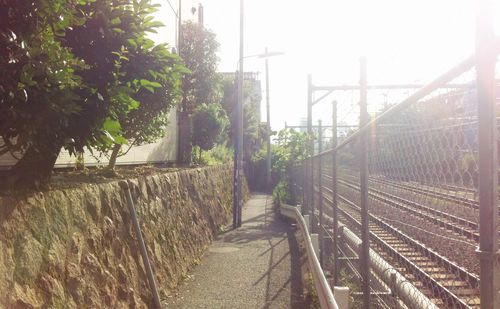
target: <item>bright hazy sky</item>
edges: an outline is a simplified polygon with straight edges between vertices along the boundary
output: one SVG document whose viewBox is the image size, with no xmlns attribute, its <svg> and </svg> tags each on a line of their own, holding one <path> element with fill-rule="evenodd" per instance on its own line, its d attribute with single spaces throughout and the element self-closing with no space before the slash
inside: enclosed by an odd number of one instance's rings
<svg viewBox="0 0 500 309">
<path fill-rule="evenodd" d="M 270 69 L 271 116 L 273 129 L 281 129 L 286 121 L 290 124 L 298 124 L 300 118 L 306 116 L 307 85 L 307 74 L 311 73 L 315 85 L 333 85 L 358 83 L 358 60 L 361 55 L 366 55 L 368 63 L 368 83 L 425 83 L 472 53 L 474 45 L 474 0 L 380 0 L 376 1 L 346 0 L 342 1 L 324 0 L 245 0 L 245 12 L 244 51 L 246 55 L 261 54 L 267 45 L 269 51 L 281 51 L 287 54 L 269 59 Z M 183 19 L 196 17 L 189 12 L 191 7 L 197 7 L 200 2 L 205 6 L 205 26 L 215 32 L 220 43 L 220 71 L 235 71 L 239 53 L 239 0 L 183 0 Z M 352 109 L 357 100 L 353 94 L 344 94 L 342 98 L 333 95 L 315 107 L 314 114 L 315 121 L 322 116 L 325 122 L 330 122 L 330 102 L 334 99 L 343 100 L 344 108 L 340 107 L 339 116 Z M 174 15 L 166 0 L 155 0 L 163 5 L 159 15 L 167 26 L 160 34 L 163 40 L 173 43 L 175 38 Z M 264 92 L 264 60 L 253 57 L 245 59 L 244 71 L 259 71 Z M 262 113 L 265 122 L 265 97 L 263 92 Z M 178 6 L 178 0 L 170 0 L 176 10 Z M 500 5 L 497 5 L 497 20 L 500 20 Z M 368 102 L 376 105 L 382 102 Z"/>
</svg>

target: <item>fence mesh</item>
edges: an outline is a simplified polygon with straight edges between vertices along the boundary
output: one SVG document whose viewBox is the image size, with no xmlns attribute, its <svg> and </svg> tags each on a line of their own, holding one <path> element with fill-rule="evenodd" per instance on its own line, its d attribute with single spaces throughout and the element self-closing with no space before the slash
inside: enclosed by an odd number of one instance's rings
<svg viewBox="0 0 500 309">
<path fill-rule="evenodd" d="M 446 84 L 442 84 L 424 97 L 410 103 L 397 112 L 380 118 L 367 130 L 368 182 L 369 243 L 372 255 L 370 260 L 372 273 L 370 280 L 371 303 L 381 308 L 415 307 L 428 308 L 434 306 L 442 308 L 480 308 L 479 263 L 476 252 L 479 239 L 479 207 L 478 186 L 479 168 L 478 145 L 478 105 L 474 69 L 470 69 Z M 363 279 L 360 268 L 361 217 L 360 212 L 360 138 L 354 138 L 335 151 L 323 151 L 336 146 L 332 136 L 338 136 L 340 144 L 353 131 L 335 130 L 330 126 L 314 129 L 316 154 L 295 170 L 296 183 L 300 183 L 305 205 L 313 217 L 312 231 L 319 234 L 323 269 L 335 285 L 346 276 L 354 283 L 353 304 L 361 304 Z M 384 113 L 391 106 L 385 105 L 370 117 Z M 500 233 L 498 226 L 495 233 Z M 338 239 L 338 245 L 333 244 Z"/>
</svg>

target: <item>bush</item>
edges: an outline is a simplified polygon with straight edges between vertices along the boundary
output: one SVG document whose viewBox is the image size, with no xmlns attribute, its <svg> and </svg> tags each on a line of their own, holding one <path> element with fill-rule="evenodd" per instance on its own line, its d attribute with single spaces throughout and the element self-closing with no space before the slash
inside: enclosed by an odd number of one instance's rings
<svg viewBox="0 0 500 309">
<path fill-rule="evenodd" d="M 294 204 L 295 204 L 295 202 L 291 193 L 288 182 L 286 180 L 282 180 L 274 187 L 272 195 L 273 195 L 273 201 L 275 208 L 278 208 L 281 203 Z"/>
<path fill-rule="evenodd" d="M 215 165 L 224 164 L 232 162 L 234 154 L 233 148 L 229 147 L 225 144 L 218 144 L 213 148 L 207 151 L 202 152 L 201 158 L 195 158 L 194 162 L 203 165 Z M 192 152 L 195 153 L 196 151 Z"/>
</svg>

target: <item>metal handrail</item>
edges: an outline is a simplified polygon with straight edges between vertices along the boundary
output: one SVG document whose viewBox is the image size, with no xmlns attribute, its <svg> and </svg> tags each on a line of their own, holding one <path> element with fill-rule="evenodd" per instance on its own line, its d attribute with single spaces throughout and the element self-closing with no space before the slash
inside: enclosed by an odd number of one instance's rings
<svg viewBox="0 0 500 309">
<path fill-rule="evenodd" d="M 321 267 L 317 256 L 314 250 L 308 228 L 308 226 L 305 221 L 298 208 L 293 206 L 281 204 L 280 209 L 281 214 L 295 220 L 298 224 L 302 232 L 305 243 L 308 259 L 313 279 L 320 304 L 321 308 L 335 309 L 339 308 L 334 298 L 332 290 L 325 276 Z"/>
</svg>

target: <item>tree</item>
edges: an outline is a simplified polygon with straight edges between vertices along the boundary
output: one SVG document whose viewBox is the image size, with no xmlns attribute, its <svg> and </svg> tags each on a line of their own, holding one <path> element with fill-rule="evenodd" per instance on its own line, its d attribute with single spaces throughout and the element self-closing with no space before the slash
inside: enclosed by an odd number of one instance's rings
<svg viewBox="0 0 500 309">
<path fill-rule="evenodd" d="M 182 37 L 182 43 L 180 49 L 180 54 L 186 66 L 192 73 L 185 76 L 182 80 L 182 89 L 183 93 L 182 100 L 179 110 L 179 125 L 180 134 L 179 157 L 180 161 L 185 162 L 189 162 L 191 157 L 191 121 L 190 117 L 198 106 L 204 103 L 208 104 L 220 101 L 220 77 L 217 73 L 217 68 L 218 58 L 216 54 L 219 46 L 214 33 L 208 30 L 201 25 L 188 21 L 183 24 L 181 29 Z"/>
<path fill-rule="evenodd" d="M 276 143 L 272 148 L 272 170 L 275 180 L 279 180 L 273 191 L 273 198 L 292 204 L 297 204 L 297 194 L 291 178 L 294 174 L 294 169 L 302 162 L 311 155 L 311 151 L 309 145 L 312 137 L 305 133 L 301 133 L 291 129 L 284 129 L 278 132 L 278 137 L 275 139 Z"/>
<path fill-rule="evenodd" d="M 277 190 L 289 189 L 289 177 L 294 167 L 307 158 L 310 154 L 309 142 L 311 137 L 306 133 L 301 133 L 291 129 L 281 129 L 275 139 L 275 143 L 271 145 L 271 150 L 272 160 L 271 164 L 273 185 L 282 182 Z M 260 185 L 262 186 L 263 182 L 258 180 L 264 179 L 267 172 L 266 160 L 267 152 L 267 148 L 263 147 L 252 159 L 251 164 L 253 166 L 254 174 L 250 182 L 257 186 Z M 284 194 L 294 199 L 293 192 L 287 190 Z M 256 189 L 262 190 L 266 187 L 260 187 Z"/>
<path fill-rule="evenodd" d="M 193 126 L 192 130 L 193 136 L 193 145 L 198 146 L 200 150 L 199 155 L 201 159 L 201 150 L 210 150 L 219 142 L 224 140 L 224 134 L 229 123 L 227 116 L 219 103 L 213 103 L 211 104 L 203 104 L 197 107 L 192 116 L 193 122 Z"/>
<path fill-rule="evenodd" d="M 244 160 L 248 161 L 260 150 L 262 142 L 265 136 L 261 134 L 263 131 L 260 122 L 259 106 L 262 98 L 258 81 L 254 79 L 249 79 L 244 81 L 244 96 L 243 117 L 244 121 L 243 126 L 243 152 Z M 230 120 L 230 142 L 234 142 L 237 132 L 237 115 L 236 111 L 237 101 L 237 88 L 236 79 L 232 76 L 223 78 L 222 85 L 223 92 L 222 105 Z"/>
<path fill-rule="evenodd" d="M 0 155 L 9 153 L 22 158 L 13 169 L 8 180 L 14 183 L 29 181 L 36 183 L 46 180 L 59 153 L 60 148 L 71 139 L 67 131 L 76 115 L 87 105 L 77 93 L 81 88 L 81 77 L 75 74 L 75 70 L 83 70 L 85 66 L 84 62 L 73 55 L 70 50 L 61 44 L 60 38 L 69 27 L 83 24 L 86 20 L 75 16 L 75 12 L 80 1 L 59 0 L 55 1 L 4 1 L 0 6 L 0 70 L 9 74 L 2 74 L 0 86 Z"/>
<path fill-rule="evenodd" d="M 132 37 L 127 40 L 128 46 L 126 57 L 128 61 L 124 62 L 121 69 L 120 85 L 134 85 L 135 92 L 131 97 L 139 104 L 138 108 L 122 111 L 118 118 L 124 138 L 128 141 L 128 149 L 124 154 L 134 145 L 139 145 L 154 142 L 165 135 L 168 122 L 168 114 L 170 110 L 179 100 L 181 93 L 181 75 L 189 72 L 181 63 L 180 58 L 176 55 L 169 52 L 166 45 L 154 45 L 153 41 L 145 36 L 146 32 L 154 30 L 152 27 L 160 24 L 150 21 L 149 14 L 140 14 L 136 21 L 135 29 L 142 29 L 134 32 Z M 122 147 L 121 143 L 114 143 L 108 167 L 113 168 Z M 108 150 L 107 146 L 102 150 Z"/>
<path fill-rule="evenodd" d="M 140 103 L 137 99 L 143 91 L 155 92 L 156 88 L 175 85 L 182 70 L 174 59 L 159 72 L 153 65 L 148 72 L 148 77 L 135 78 L 132 71 L 127 73 L 127 68 L 140 67 L 140 59 L 147 59 L 134 54 L 134 50 L 140 50 L 143 55 L 150 54 L 154 59 L 171 57 L 165 47 L 158 47 L 144 37 L 146 32 L 152 32 L 162 24 L 152 20 L 151 14 L 157 9 L 147 0 L 122 0 L 118 2 L 110 0 L 79 0 L 37 1 L 33 0 L 23 5 L 8 3 L 0 11 L 3 15 L 0 31 L 2 54 L 0 68 L 13 73 L 2 82 L 1 96 L 0 133 L 4 141 L 0 148 L 1 152 L 21 151 L 22 157 L 11 170 L 12 184 L 38 185 L 47 181 L 61 147 L 65 147 L 72 153 L 82 151 L 84 147 L 102 149 L 114 144 L 126 144 L 121 124 Z M 167 82 L 163 85 L 155 80 L 159 77 Z M 162 66 L 168 63 L 159 62 Z"/>
</svg>

